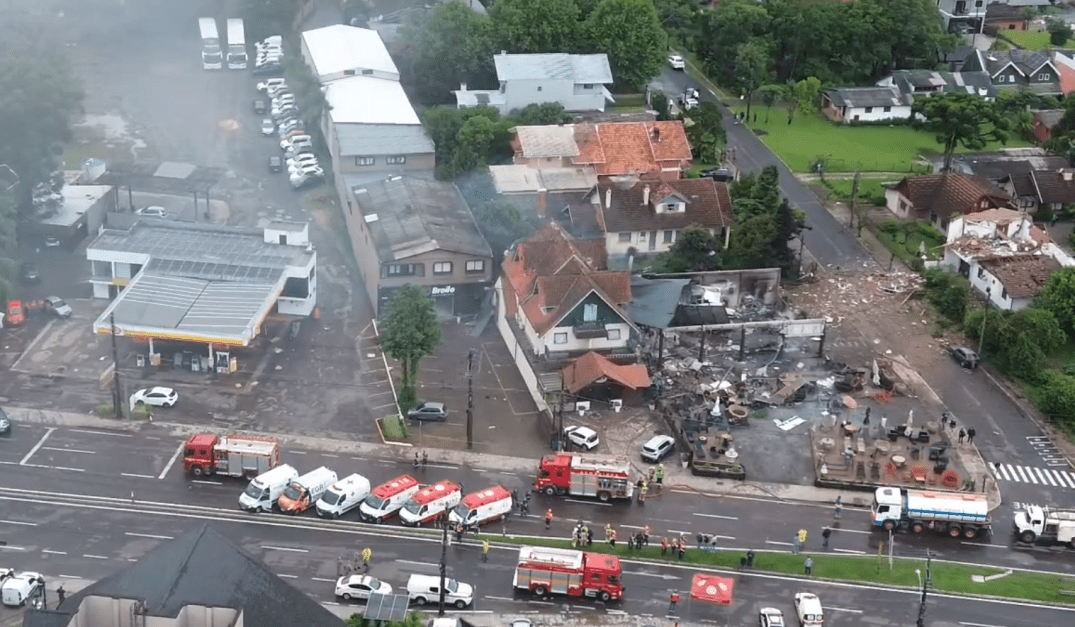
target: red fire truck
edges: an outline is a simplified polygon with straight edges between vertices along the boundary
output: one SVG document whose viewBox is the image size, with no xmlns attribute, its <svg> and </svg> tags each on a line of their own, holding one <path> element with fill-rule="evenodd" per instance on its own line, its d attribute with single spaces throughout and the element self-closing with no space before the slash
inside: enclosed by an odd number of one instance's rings
<svg viewBox="0 0 1075 627">
<path fill-rule="evenodd" d="M 630 476 L 630 465 L 626 458 L 620 458 L 563 454 L 544 455 L 540 463 L 537 477 L 534 486 L 534 490 L 550 496 L 563 495 L 596 497 L 603 502 L 612 499 L 632 499 L 634 485 Z"/>
<path fill-rule="evenodd" d="M 573 597 L 584 597 L 595 598 L 605 602 L 622 599 L 624 589 L 621 578 L 622 574 L 620 560 L 614 556 L 564 549 L 525 546 L 520 549 L 519 559 L 513 580 L 514 589 L 527 590 L 538 596 L 545 596 L 549 594 L 562 594 Z"/>
<path fill-rule="evenodd" d="M 185 471 L 196 476 L 219 474 L 236 477 L 253 478 L 277 466 L 280 462 L 281 447 L 278 441 L 272 439 L 246 436 L 231 436 L 223 437 L 212 434 L 199 434 L 191 437 L 184 447 L 183 465 Z"/>
</svg>

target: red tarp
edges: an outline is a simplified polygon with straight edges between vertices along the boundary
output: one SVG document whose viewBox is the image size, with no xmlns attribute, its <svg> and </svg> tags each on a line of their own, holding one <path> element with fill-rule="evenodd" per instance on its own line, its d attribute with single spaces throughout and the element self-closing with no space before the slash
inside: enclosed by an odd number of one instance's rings
<svg viewBox="0 0 1075 627">
<path fill-rule="evenodd" d="M 734 583 L 731 579 L 705 574 L 694 574 L 690 595 L 692 599 L 724 605 L 731 605 Z"/>
</svg>

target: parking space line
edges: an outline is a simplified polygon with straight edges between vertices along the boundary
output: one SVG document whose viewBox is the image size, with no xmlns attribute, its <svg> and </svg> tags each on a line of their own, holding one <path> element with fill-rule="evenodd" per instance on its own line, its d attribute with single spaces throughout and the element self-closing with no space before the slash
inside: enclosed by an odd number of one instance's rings
<svg viewBox="0 0 1075 627">
<path fill-rule="evenodd" d="M 42 447 L 45 442 L 56 429 L 57 428 L 49 428 L 43 436 L 38 442 L 25 456 L 20 462 L 20 465 L 27 465 L 28 460 Z"/>
<path fill-rule="evenodd" d="M 273 550 L 289 552 L 306 553 L 310 552 L 306 549 L 301 549 L 286 547 L 280 547 L 268 545 L 262 545 L 261 549 L 262 548 L 268 550 Z"/>
<path fill-rule="evenodd" d="M 692 515 L 705 517 L 710 518 L 724 519 L 729 520 L 739 520 L 739 517 L 730 516 L 726 516 L 711 514 L 695 513 Z"/>
<path fill-rule="evenodd" d="M 185 446 L 185 443 L 180 443 L 175 452 L 168 462 L 165 467 L 156 479 L 163 480 L 182 452 Z"/>
<path fill-rule="evenodd" d="M 128 536 L 148 538 L 152 539 L 171 540 L 175 538 L 171 536 L 148 534 L 139 533 L 131 532 L 127 532 L 124 534 Z"/>
<path fill-rule="evenodd" d="M 195 483 L 209 485 L 223 485 L 222 482 L 217 481 L 201 480 L 195 479 L 190 482 Z"/>
<path fill-rule="evenodd" d="M 133 435 L 98 431 L 94 430 L 78 429 L 69 429 L 69 431 L 83 433 L 98 435 L 105 435 L 119 437 L 124 437 L 128 438 L 133 437 Z"/>
<path fill-rule="evenodd" d="M 311 579 L 315 581 L 326 582 L 334 582 L 337 580 L 332 579 L 316 577 L 312 577 Z M 490 597 L 485 597 L 488 598 Z"/>
<path fill-rule="evenodd" d="M 25 551 L 26 549 L 22 547 L 10 545 L 0 545 L 0 550 Z"/>
<path fill-rule="evenodd" d="M 297 575 L 287 574 L 279 574 L 276 576 L 283 578 L 297 578 Z"/>
<path fill-rule="evenodd" d="M 60 447 L 46 447 L 42 446 L 40 450 L 48 450 L 53 451 L 73 453 L 90 454 L 96 454 L 96 451 L 77 449 L 72 449 Z"/>
<path fill-rule="evenodd" d="M 8 520 L 0 520 L 0 523 L 5 524 L 17 525 L 30 526 L 37 526 L 37 523 L 29 522 L 18 521 Z"/>
<path fill-rule="evenodd" d="M 62 574 L 58 577 L 69 579 L 80 579 L 82 578 L 78 576 L 66 575 Z"/>
<path fill-rule="evenodd" d="M 61 555 L 65 555 L 68 553 L 61 551 L 56 551 L 45 549 L 41 553 L 50 554 Z"/>
<path fill-rule="evenodd" d="M 156 479 L 156 477 L 150 475 L 131 473 L 121 473 L 121 476 L 129 477 L 133 478 L 137 478 Z"/>
<path fill-rule="evenodd" d="M 21 464 L 27 467 L 34 468 L 38 468 L 56 470 L 63 470 L 75 472 L 85 472 L 85 469 L 74 468 L 68 467 L 47 465 L 41 464 Z"/>
<path fill-rule="evenodd" d="M 82 557 L 90 559 L 108 560 L 109 558 L 105 556 L 94 555 L 88 554 L 84 554 Z"/>
</svg>

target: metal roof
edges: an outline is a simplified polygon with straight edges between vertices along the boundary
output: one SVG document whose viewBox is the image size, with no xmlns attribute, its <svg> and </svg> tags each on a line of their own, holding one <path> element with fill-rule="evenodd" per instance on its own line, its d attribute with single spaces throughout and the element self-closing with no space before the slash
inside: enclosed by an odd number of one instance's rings
<svg viewBox="0 0 1075 627">
<path fill-rule="evenodd" d="M 452 92 L 456 97 L 458 106 L 467 107 L 487 106 L 498 107 L 502 106 L 506 104 L 506 96 L 498 90 L 453 90 Z"/>
<path fill-rule="evenodd" d="M 362 156 L 430 154 L 435 153 L 435 145 L 421 125 L 397 124 L 338 124 L 334 126 L 337 138 L 338 153 L 343 157 Z"/>
<path fill-rule="evenodd" d="M 533 54 L 512 54 L 502 53 L 493 56 L 498 78 L 502 81 L 519 80 L 570 80 L 576 83 L 595 83 L 599 84 L 612 83 L 613 79 L 606 54 L 575 55 L 563 53 Z"/>
<path fill-rule="evenodd" d="M 546 168 L 538 169 L 525 165 L 502 165 L 488 167 L 498 193 L 507 194 L 570 191 L 588 191 L 597 185 L 597 174 L 592 166 L 561 168 Z"/>
<path fill-rule="evenodd" d="M 866 107 L 900 106 L 904 105 L 899 96 L 898 90 L 894 87 L 859 87 L 857 88 L 843 88 L 827 90 L 825 93 L 835 106 L 843 106 L 859 108 Z"/>
<path fill-rule="evenodd" d="M 679 304 L 683 298 L 683 291 L 690 283 L 690 279 L 668 278 L 651 279 L 632 274 L 631 280 L 632 300 L 626 307 L 629 316 L 635 324 L 660 329 L 670 328 L 676 315 Z"/>
<path fill-rule="evenodd" d="M 544 126 L 518 126 L 514 129 L 523 157 L 530 158 L 579 157 L 580 151 L 575 136 L 575 125 L 546 125 Z"/>
<path fill-rule="evenodd" d="M 393 80 L 364 76 L 354 76 L 330 82 L 326 87 L 325 96 L 331 108 L 329 115 L 334 125 L 350 123 L 375 124 L 420 125 L 421 123 L 400 83 Z"/>
<path fill-rule="evenodd" d="M 398 176 L 378 181 L 353 190 L 356 201 L 371 235 L 381 261 L 388 263 L 436 250 L 445 250 L 488 258 L 492 256 L 490 247 L 478 229 L 470 209 L 455 186 L 450 183 L 407 176 Z"/>
<path fill-rule="evenodd" d="M 99 185 L 126 186 L 139 191 L 180 194 L 187 194 L 195 192 L 206 193 L 226 174 L 226 168 L 205 167 L 179 162 L 163 162 L 155 164 L 130 164 L 109 162 L 107 171 L 95 179 L 93 183 Z"/>
<path fill-rule="evenodd" d="M 339 24 L 302 32 L 302 39 L 318 79 L 349 70 L 367 69 L 393 75 L 398 80 L 399 72 L 377 31 Z"/>
<path fill-rule="evenodd" d="M 371 620 L 381 621 L 402 622 L 406 617 L 410 601 L 409 594 L 386 594 L 374 593 L 370 595 L 363 613 L 364 617 Z"/>
</svg>

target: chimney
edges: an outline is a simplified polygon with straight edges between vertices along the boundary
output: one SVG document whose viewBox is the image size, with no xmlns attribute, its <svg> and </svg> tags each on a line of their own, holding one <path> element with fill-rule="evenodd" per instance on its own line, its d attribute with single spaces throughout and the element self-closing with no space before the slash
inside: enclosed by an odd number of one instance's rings
<svg viewBox="0 0 1075 627">
<path fill-rule="evenodd" d="M 467 91 L 467 83 L 465 82 L 461 82 L 460 85 L 460 91 L 465 92 Z"/>
<path fill-rule="evenodd" d="M 538 213 L 539 217 L 543 219 L 547 217 L 547 190 L 543 188 L 538 191 Z"/>
<path fill-rule="evenodd" d="M 650 185 L 646 184 L 643 189 L 643 195 L 642 206 L 649 206 L 651 187 L 650 189 Z"/>
<path fill-rule="evenodd" d="M 1073 180 L 1073 173 L 1075 173 L 1072 169 L 1061 169 L 1061 173 L 1064 181 L 1069 181 L 1069 182 Z"/>
<path fill-rule="evenodd" d="M 611 188 L 607 188 L 609 189 L 606 189 L 605 200 L 605 204 L 607 209 L 611 209 Z"/>
<path fill-rule="evenodd" d="M 651 133 L 653 143 L 654 142 L 659 142 L 660 140 L 660 129 L 655 127 L 654 126 Z"/>
</svg>

